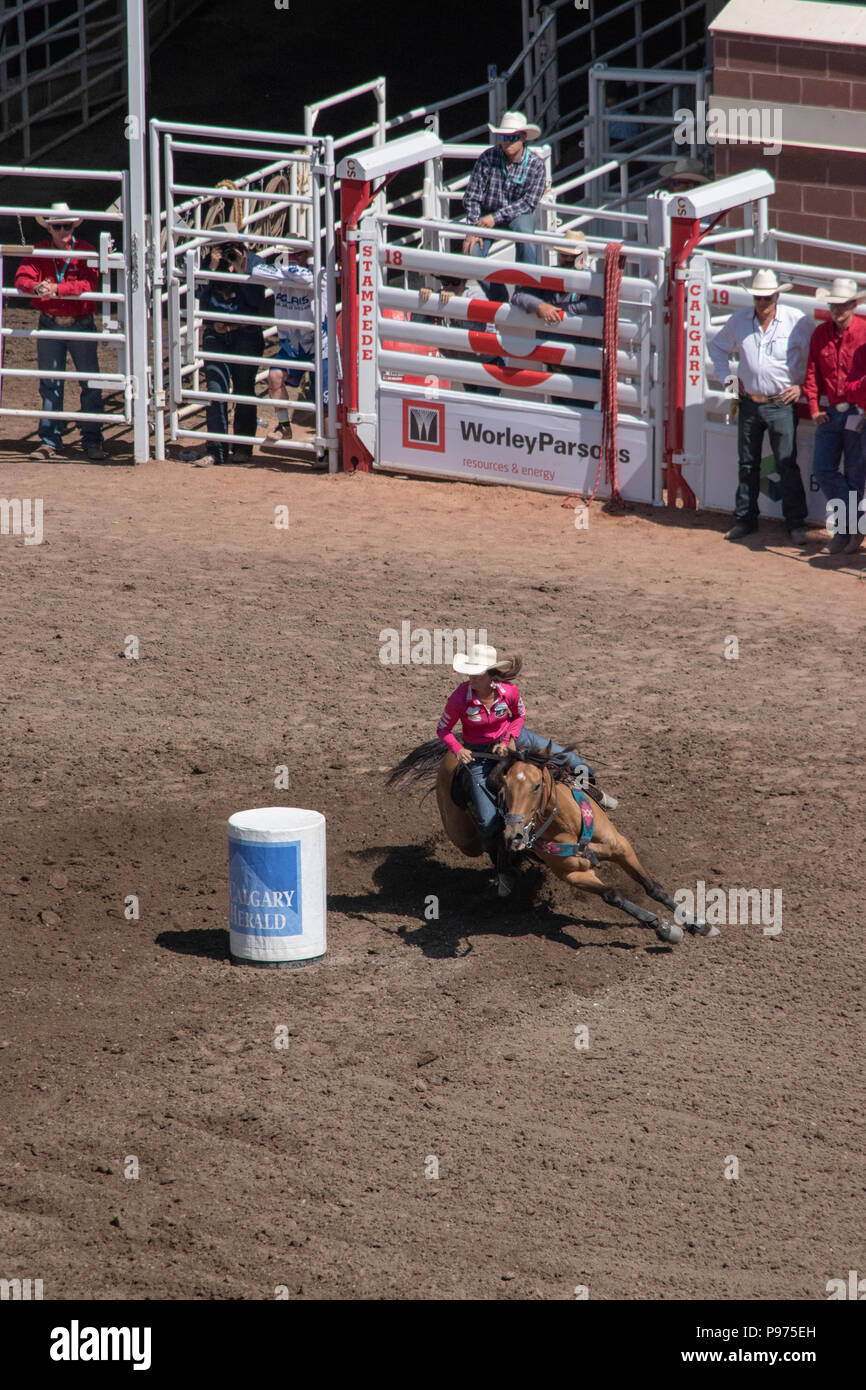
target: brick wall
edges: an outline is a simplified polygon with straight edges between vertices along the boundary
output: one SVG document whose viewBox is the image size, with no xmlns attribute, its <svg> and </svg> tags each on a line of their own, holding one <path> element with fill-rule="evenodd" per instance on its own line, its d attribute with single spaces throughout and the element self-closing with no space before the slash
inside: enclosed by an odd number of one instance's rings
<svg viewBox="0 0 866 1390">
<path fill-rule="evenodd" d="M 739 100 L 823 107 L 829 109 L 866 112 L 866 49 L 833 44 L 715 34 L 713 94 Z M 766 169 L 777 181 L 776 195 L 770 201 L 770 225 L 797 233 L 866 245 L 866 154 L 788 146 L 777 156 L 766 156 L 759 145 L 716 145 L 715 150 L 716 178 L 757 167 Z M 801 263 L 822 260 L 816 249 L 779 241 L 779 257 Z M 834 267 L 866 276 L 866 248 L 862 255 L 835 252 Z"/>
</svg>

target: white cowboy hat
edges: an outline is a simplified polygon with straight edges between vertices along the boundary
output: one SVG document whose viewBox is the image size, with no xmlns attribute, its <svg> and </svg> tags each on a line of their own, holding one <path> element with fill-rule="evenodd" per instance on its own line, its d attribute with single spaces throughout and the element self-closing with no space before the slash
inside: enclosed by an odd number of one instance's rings
<svg viewBox="0 0 866 1390">
<path fill-rule="evenodd" d="M 464 655 L 459 653 L 453 658 L 453 669 L 460 674 L 471 675 L 480 674 L 496 666 L 498 657 L 496 649 L 490 646 L 478 644 L 473 644 Z"/>
<path fill-rule="evenodd" d="M 68 225 L 74 228 L 80 225 L 84 218 L 74 216 L 67 202 L 52 203 L 48 212 L 43 216 L 35 216 L 37 224 L 47 229 L 53 226 Z"/>
<path fill-rule="evenodd" d="M 662 166 L 659 172 L 662 179 L 687 179 L 697 184 L 704 184 L 710 182 L 699 160 L 692 158 L 683 157 Z"/>
<path fill-rule="evenodd" d="M 752 284 L 745 287 L 747 292 L 755 296 L 766 296 L 791 290 L 792 286 L 790 282 L 779 283 L 775 271 L 768 269 L 760 269 L 756 273 Z"/>
<path fill-rule="evenodd" d="M 523 113 L 516 111 L 508 111 L 503 115 L 500 125 L 489 124 L 488 128 L 493 135 L 508 134 L 525 131 L 527 144 L 539 139 L 541 134 L 540 127 L 527 121 Z"/>
<path fill-rule="evenodd" d="M 815 294 L 816 299 L 829 304 L 840 304 L 852 301 L 863 302 L 866 297 L 866 292 L 859 292 L 855 279 L 842 277 L 835 277 L 830 288 L 824 287 L 817 288 Z"/>
<path fill-rule="evenodd" d="M 237 237 L 240 235 L 237 225 L 232 221 L 228 221 L 213 224 L 208 230 L 210 232 L 222 233 Z"/>
</svg>

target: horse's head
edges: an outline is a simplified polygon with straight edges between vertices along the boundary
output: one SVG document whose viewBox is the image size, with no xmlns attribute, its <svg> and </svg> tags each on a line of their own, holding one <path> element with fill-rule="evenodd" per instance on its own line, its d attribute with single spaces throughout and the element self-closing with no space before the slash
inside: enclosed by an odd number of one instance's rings
<svg viewBox="0 0 866 1390">
<path fill-rule="evenodd" d="M 490 786 L 497 794 L 499 809 L 505 823 L 503 837 L 506 849 L 510 851 L 520 851 L 530 848 L 543 816 L 553 785 L 553 777 L 547 766 L 552 744 L 540 753 L 520 753 L 512 737 L 509 747 L 509 751 L 491 775 Z"/>
</svg>

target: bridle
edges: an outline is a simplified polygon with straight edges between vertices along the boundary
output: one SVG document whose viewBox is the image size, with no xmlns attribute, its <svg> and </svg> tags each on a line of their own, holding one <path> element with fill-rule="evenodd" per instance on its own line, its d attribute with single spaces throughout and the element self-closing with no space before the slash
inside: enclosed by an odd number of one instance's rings
<svg viewBox="0 0 866 1390">
<path fill-rule="evenodd" d="M 504 784 L 498 795 L 499 808 L 506 825 L 521 826 L 524 843 L 520 846 L 520 850 L 531 850 L 535 842 L 555 819 L 558 812 L 558 801 L 556 783 L 548 768 L 542 766 L 542 788 L 546 776 L 550 776 L 553 793 L 553 810 L 541 826 L 535 829 L 535 822 L 547 800 L 547 796 L 539 798 L 538 806 L 528 820 L 521 814 L 507 812 L 506 808 Z"/>
</svg>

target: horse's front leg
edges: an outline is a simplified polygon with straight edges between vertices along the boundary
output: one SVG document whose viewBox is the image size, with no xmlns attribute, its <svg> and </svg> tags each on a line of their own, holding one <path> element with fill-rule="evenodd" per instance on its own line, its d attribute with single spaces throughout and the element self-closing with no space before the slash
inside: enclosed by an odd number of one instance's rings
<svg viewBox="0 0 866 1390">
<path fill-rule="evenodd" d="M 718 928 L 709 925 L 705 922 L 681 911 L 671 894 L 667 892 L 663 885 L 646 872 L 629 841 L 620 833 L 614 832 L 608 843 L 592 844 L 600 859 L 612 860 L 640 884 L 649 897 L 665 906 L 671 912 L 678 913 L 676 920 L 686 926 L 692 934 L 703 936 L 720 936 Z"/>
<path fill-rule="evenodd" d="M 643 926 L 653 928 L 660 940 L 673 944 L 682 940 L 684 935 L 682 928 L 635 904 L 624 898 L 616 888 L 606 885 L 590 865 L 588 860 L 573 860 L 567 861 L 576 867 L 562 868 L 558 873 L 559 866 L 551 866 L 556 875 L 576 890 L 594 893 L 611 905 L 625 912 Z"/>
</svg>

